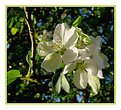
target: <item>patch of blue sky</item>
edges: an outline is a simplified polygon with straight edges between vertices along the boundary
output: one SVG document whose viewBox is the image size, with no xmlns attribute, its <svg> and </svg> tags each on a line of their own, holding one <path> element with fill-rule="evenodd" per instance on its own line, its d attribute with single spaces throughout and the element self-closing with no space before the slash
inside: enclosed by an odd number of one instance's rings
<svg viewBox="0 0 121 110">
<path fill-rule="evenodd" d="M 8 42 L 7 46 L 7 50 L 10 46 L 10 45 Z"/>
<path fill-rule="evenodd" d="M 114 27 L 115 26 L 111 25 L 110 30 L 113 31 Z"/>
<path fill-rule="evenodd" d="M 88 16 L 91 15 L 91 11 L 88 10 L 88 12 L 86 14 L 84 8 L 80 8 L 82 9 L 79 9 L 80 14 L 85 18 L 86 18 L 90 17 Z"/>
<path fill-rule="evenodd" d="M 113 79 L 113 75 L 110 74 L 109 76 L 105 77 L 105 83 L 108 84 L 112 83 Z"/>
<path fill-rule="evenodd" d="M 53 97 L 55 98 L 53 99 L 57 102 L 60 102 L 61 101 L 60 98 Z"/>
<path fill-rule="evenodd" d="M 107 42 L 106 43 L 107 39 L 103 34 L 102 36 L 102 43 L 106 44 Z"/>
<path fill-rule="evenodd" d="M 79 94 L 76 95 L 77 100 L 78 102 L 82 102 L 83 96 L 83 92 L 81 91 L 80 90 Z"/>
<path fill-rule="evenodd" d="M 37 26 L 39 27 L 43 25 L 43 23 L 40 19 L 40 21 L 38 21 Z"/>
</svg>

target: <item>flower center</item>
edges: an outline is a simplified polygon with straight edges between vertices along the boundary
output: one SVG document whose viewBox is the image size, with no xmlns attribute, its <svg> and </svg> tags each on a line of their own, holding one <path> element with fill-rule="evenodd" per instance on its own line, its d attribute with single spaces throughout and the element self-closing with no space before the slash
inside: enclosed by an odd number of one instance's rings
<svg viewBox="0 0 121 110">
<path fill-rule="evenodd" d="M 54 50 L 57 51 L 61 50 L 62 47 L 60 42 L 53 42 L 52 47 L 53 45 Z"/>
<path fill-rule="evenodd" d="M 61 55 L 63 55 L 66 50 L 66 48 L 63 48 L 62 44 L 60 43 L 62 42 L 53 42 L 53 45 L 52 45 L 54 49 L 56 52 L 57 53 Z"/>
<path fill-rule="evenodd" d="M 83 70 L 87 72 L 85 68 L 86 67 L 86 63 L 85 65 L 84 61 L 80 61 L 82 62 L 77 63 L 76 69 L 79 69 L 80 71 L 84 71 Z"/>
<path fill-rule="evenodd" d="M 83 70 L 85 65 L 84 65 L 83 61 L 78 63 L 77 64 L 77 68 L 81 70 Z"/>
</svg>

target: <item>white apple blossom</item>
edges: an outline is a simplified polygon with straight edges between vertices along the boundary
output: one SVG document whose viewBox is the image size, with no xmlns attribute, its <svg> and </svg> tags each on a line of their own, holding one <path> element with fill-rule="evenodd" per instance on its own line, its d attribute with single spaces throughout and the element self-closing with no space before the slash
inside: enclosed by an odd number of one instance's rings
<svg viewBox="0 0 121 110">
<path fill-rule="evenodd" d="M 75 62 L 69 64 L 64 67 L 63 74 L 70 73 L 73 71 L 73 82 L 76 87 L 80 89 L 85 89 L 87 85 L 88 81 L 88 74 L 92 74 L 93 76 L 97 76 L 98 71 L 98 67 L 96 63 L 97 62 L 93 62 L 95 61 L 91 59 L 85 60 L 81 60 L 83 59 L 79 58 L 75 60 Z"/>
<path fill-rule="evenodd" d="M 41 65 L 41 67 L 45 69 L 46 71 L 51 72 L 58 68 L 59 68 L 60 65 L 63 61 L 66 65 L 67 64 L 73 61 L 77 58 L 78 54 L 78 50 L 75 46 L 76 43 L 78 39 L 77 33 L 75 27 L 72 26 L 70 30 L 69 26 L 65 23 L 61 23 L 63 24 L 58 24 L 55 29 L 54 31 L 53 40 L 52 42 L 40 42 L 38 45 L 38 51 L 41 56 L 45 56 L 45 58 Z"/>
<path fill-rule="evenodd" d="M 79 52 L 78 53 L 82 60 L 86 60 L 91 58 L 93 61 L 94 59 L 94 61 L 98 66 L 98 71 L 97 75 L 98 77 L 103 79 L 104 77 L 103 76 L 102 69 L 108 66 L 108 60 L 107 56 L 102 53 L 101 53 L 100 49 L 101 50 L 102 41 L 100 36 L 98 36 L 95 38 L 91 36 L 90 35 L 91 43 L 91 44 L 82 49 L 78 49 Z"/>
<path fill-rule="evenodd" d="M 92 41 L 92 42 L 88 47 L 87 45 L 88 54 L 90 54 L 91 58 L 97 63 L 98 67 L 98 72 L 97 76 L 100 78 L 105 78 L 103 76 L 102 69 L 108 66 L 108 60 L 107 56 L 102 53 L 101 53 L 100 49 L 101 51 L 102 40 L 100 36 L 95 37 L 97 38 L 91 37 L 90 37 Z"/>
<path fill-rule="evenodd" d="M 70 29 L 66 23 L 62 23 L 57 25 L 54 31 L 53 38 L 53 40 L 49 42 L 40 42 L 38 45 L 38 52 L 40 55 L 45 57 L 42 63 L 41 62 L 41 67 L 45 69 L 47 72 L 51 72 L 59 68 L 62 62 L 63 62 L 65 66 L 63 71 L 62 74 L 73 73 L 73 82 L 76 87 L 80 89 L 84 89 L 88 86 L 86 85 L 89 84 L 94 94 L 97 94 L 99 89 L 100 89 L 100 83 L 99 78 L 103 79 L 104 78 L 103 76 L 102 69 L 106 67 L 108 64 L 108 58 L 102 53 L 101 52 L 101 46 L 102 42 L 101 37 L 97 36 L 96 38 L 90 36 L 90 37 L 83 33 L 81 29 L 76 27 L 76 28 L 72 26 Z M 56 87 L 59 94 L 60 90 L 59 88 L 58 90 L 58 84 L 60 88 L 61 86 L 60 77 L 57 82 L 57 86 Z M 69 87 L 67 83 L 65 87 Z"/>
<path fill-rule="evenodd" d="M 100 53 L 101 43 L 102 45 L 101 36 L 100 38 L 99 36 L 95 38 L 91 37 L 91 41 L 92 40 L 91 44 L 82 49 L 78 49 L 78 57 L 74 62 L 69 64 L 64 67 L 63 74 L 70 73 L 73 71 L 73 82 L 76 87 L 80 89 L 85 89 L 87 85 L 87 82 L 92 88 L 92 90 L 93 88 L 96 94 L 98 92 L 95 90 L 99 90 L 94 88 L 99 87 L 99 81 L 98 76 L 99 78 L 103 78 L 103 76 L 102 69 L 106 67 L 108 63 L 107 64 L 108 58 L 102 53 Z M 97 81 L 98 84 L 97 84 L 98 86 L 93 87 L 94 83 L 95 83 L 97 82 L 93 82 L 93 80 L 89 78 L 92 78 Z"/>
</svg>

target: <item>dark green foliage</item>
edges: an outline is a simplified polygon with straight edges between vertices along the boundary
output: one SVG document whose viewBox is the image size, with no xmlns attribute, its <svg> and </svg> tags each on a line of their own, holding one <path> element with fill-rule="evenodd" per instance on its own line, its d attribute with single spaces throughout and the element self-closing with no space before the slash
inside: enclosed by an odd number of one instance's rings
<svg viewBox="0 0 121 110">
<path fill-rule="evenodd" d="M 85 34 L 95 36 L 101 36 L 103 40 L 102 49 L 101 51 L 108 56 L 109 60 L 109 66 L 103 70 L 104 75 L 105 79 L 100 80 L 101 84 L 101 88 L 98 94 L 93 97 L 89 97 L 87 90 L 80 90 L 76 89 L 72 83 L 70 87 L 72 91 L 68 94 L 62 90 L 60 94 L 65 97 L 55 96 L 52 88 L 58 82 L 52 78 L 61 76 L 57 70 L 55 73 L 48 73 L 41 68 L 41 63 L 44 57 L 39 57 L 36 48 L 35 55 L 35 68 L 34 75 L 30 77 L 32 80 L 23 80 L 19 78 L 7 86 L 7 102 L 10 103 L 24 103 L 22 102 L 29 103 L 54 103 L 58 102 L 63 103 L 80 103 L 78 102 L 86 103 L 84 102 L 93 103 L 114 103 L 114 75 L 115 77 L 114 70 L 114 7 L 27 7 L 28 15 L 28 20 L 30 24 L 32 33 L 35 38 L 36 47 L 41 38 L 45 41 L 51 40 L 53 32 L 57 24 L 60 23 L 65 22 L 69 24 L 69 26 L 75 25 L 82 29 Z M 25 21 L 25 15 L 23 7 L 7 7 L 7 64 L 7 71 L 14 69 L 20 70 L 22 77 L 26 76 L 31 60 L 32 60 L 28 53 L 30 51 L 31 49 L 31 41 L 30 39 L 27 25 Z M 46 30 L 49 34 L 44 33 L 43 30 Z M 26 55 L 28 54 L 27 61 L 26 60 Z M 44 38 L 40 36 L 43 34 Z M 67 77 L 68 81 L 69 79 L 68 75 Z M 33 80 L 37 80 L 37 82 L 35 81 Z M 72 89 L 73 86 L 73 91 Z M 53 79 L 53 83 L 52 80 Z"/>
</svg>

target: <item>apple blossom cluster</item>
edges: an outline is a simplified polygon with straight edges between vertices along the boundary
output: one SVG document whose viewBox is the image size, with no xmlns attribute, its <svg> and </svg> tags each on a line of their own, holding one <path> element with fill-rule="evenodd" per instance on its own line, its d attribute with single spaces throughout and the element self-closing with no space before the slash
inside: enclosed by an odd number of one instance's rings
<svg viewBox="0 0 121 110">
<path fill-rule="evenodd" d="M 98 36 L 95 38 L 91 36 L 86 36 L 88 35 L 84 34 L 80 28 L 72 26 L 71 29 L 66 23 L 62 23 L 57 25 L 54 31 L 53 38 L 53 40 L 48 42 L 40 42 L 38 45 L 38 53 L 40 56 L 44 56 L 44 59 L 42 63 L 41 62 L 41 67 L 47 71 L 48 72 L 53 72 L 58 69 L 61 68 L 61 64 L 64 64 L 64 67 L 62 73 L 61 71 L 61 75 L 65 77 L 66 74 L 72 74 L 73 76 L 73 84 L 79 89 L 85 89 L 87 86 L 88 85 L 91 87 L 94 94 L 97 94 L 100 88 L 100 84 L 99 79 L 103 79 L 104 78 L 103 76 L 102 69 L 106 67 L 108 64 L 108 58 L 102 53 L 101 52 L 101 47 L 102 41 L 100 36 Z M 67 85 L 64 87 L 64 83 L 62 86 L 62 88 L 64 88 L 68 87 L 67 86 Z M 69 92 L 69 90 L 64 89 L 67 92 Z M 66 78 L 66 83 L 68 82 Z M 60 91 L 59 89 L 58 94 Z"/>
</svg>

